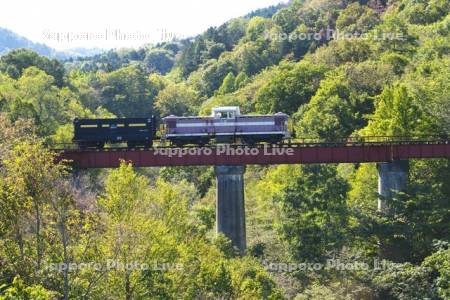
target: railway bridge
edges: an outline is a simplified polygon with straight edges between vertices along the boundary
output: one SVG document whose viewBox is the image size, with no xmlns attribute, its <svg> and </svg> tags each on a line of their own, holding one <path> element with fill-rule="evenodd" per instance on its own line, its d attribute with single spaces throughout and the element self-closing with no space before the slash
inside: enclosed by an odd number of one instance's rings
<svg viewBox="0 0 450 300">
<path fill-rule="evenodd" d="M 328 141 L 312 139 L 300 139 L 280 145 L 263 144 L 250 146 L 246 145 L 219 145 L 199 147 L 195 146 L 178 148 L 174 147 L 136 148 L 111 148 L 84 150 L 77 149 L 71 145 L 67 145 L 54 149 L 58 160 L 70 160 L 75 168 L 87 169 L 94 168 L 115 168 L 119 166 L 121 160 L 132 162 L 135 167 L 214 166 L 217 179 L 216 220 L 216 230 L 228 236 L 241 253 L 245 253 L 246 241 L 244 200 L 244 179 L 245 165 L 309 164 L 338 163 L 377 163 L 379 176 L 378 191 L 380 197 L 378 205 L 380 211 L 385 212 L 390 210 L 383 199 L 391 197 L 395 192 L 404 191 L 407 184 L 410 159 L 450 159 L 450 139 L 446 136 L 422 136 L 420 137 L 352 137 Z"/>
</svg>

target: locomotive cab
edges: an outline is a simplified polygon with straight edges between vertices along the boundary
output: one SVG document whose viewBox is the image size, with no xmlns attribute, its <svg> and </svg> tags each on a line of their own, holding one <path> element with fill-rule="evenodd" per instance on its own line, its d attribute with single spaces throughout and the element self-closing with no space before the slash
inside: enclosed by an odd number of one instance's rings
<svg viewBox="0 0 450 300">
<path fill-rule="evenodd" d="M 239 107 L 229 106 L 227 107 L 221 107 L 213 108 L 212 111 L 212 117 L 216 119 L 234 119 L 240 116 L 240 111 Z"/>
<path fill-rule="evenodd" d="M 214 125 L 215 141 L 218 143 L 231 143 L 236 142 L 237 137 L 235 134 L 236 130 L 237 120 L 240 116 L 240 111 L 239 107 L 233 106 L 225 106 L 223 107 L 217 107 L 212 109 L 212 118 L 214 119 L 213 123 Z"/>
</svg>

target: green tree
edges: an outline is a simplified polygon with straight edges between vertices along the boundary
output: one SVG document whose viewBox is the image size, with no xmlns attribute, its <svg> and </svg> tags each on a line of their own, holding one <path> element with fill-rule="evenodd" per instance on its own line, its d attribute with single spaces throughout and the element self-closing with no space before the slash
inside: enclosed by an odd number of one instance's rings
<svg viewBox="0 0 450 300">
<path fill-rule="evenodd" d="M 269 29 L 272 25 L 272 21 L 269 19 L 264 18 L 260 17 L 253 17 L 249 22 L 246 31 L 246 38 L 252 41 L 255 41 L 264 37 L 264 32 Z"/>
<path fill-rule="evenodd" d="M 385 84 L 390 82 L 395 78 L 390 66 L 368 61 L 358 64 L 347 64 L 328 73 L 325 79 L 320 83 L 320 87 L 309 103 L 300 108 L 295 117 L 298 121 L 295 128 L 297 136 L 304 137 L 318 137 L 330 140 L 345 137 L 351 134 L 356 130 L 363 128 L 367 125 L 366 115 L 373 112 L 374 109 L 373 98 L 381 92 Z"/>
<path fill-rule="evenodd" d="M 371 32 L 369 36 L 375 41 L 374 45 L 377 51 L 381 52 L 390 51 L 406 55 L 410 55 L 414 52 L 417 45 L 417 36 L 412 33 L 405 20 L 396 15 L 391 12 L 385 15 L 382 23 L 378 24 Z"/>
<path fill-rule="evenodd" d="M 174 64 L 172 56 L 170 52 L 166 50 L 155 49 L 147 53 L 144 60 L 144 66 L 148 72 L 158 72 L 161 74 L 165 74 L 170 71 Z"/>
<path fill-rule="evenodd" d="M 450 251 L 447 243 L 441 241 L 442 247 L 428 257 L 419 265 L 414 265 L 410 263 L 396 264 L 392 267 L 377 274 L 374 279 L 378 292 L 378 296 L 387 299 L 418 299 L 422 298 L 437 299 L 446 299 L 450 295 L 448 274 L 450 267 L 448 262 L 450 259 Z"/>
<path fill-rule="evenodd" d="M 58 89 L 54 84 L 53 78 L 35 67 L 30 67 L 24 71 L 22 76 L 16 81 L 0 75 L 0 98 L 5 99 L 3 110 L 7 112 L 12 121 L 21 118 L 25 118 L 32 119 L 36 125 L 37 129 L 37 133 L 41 136 L 47 137 L 55 133 L 60 126 L 71 122 L 74 117 L 81 117 L 91 115 L 90 111 L 84 108 L 80 102 L 78 95 L 67 88 Z"/>
<path fill-rule="evenodd" d="M 294 1 L 298 3 L 293 3 L 293 4 L 286 8 L 281 9 L 273 16 L 273 20 L 275 24 L 279 25 L 282 28 L 285 33 L 289 33 L 293 31 L 299 24 L 300 20 L 298 17 L 297 11 L 299 7 L 298 2 L 299 1 Z"/>
<path fill-rule="evenodd" d="M 308 60 L 314 63 L 319 64 L 324 64 L 328 66 L 335 67 L 343 64 L 348 62 L 352 62 L 356 63 L 365 61 L 369 59 L 373 54 L 374 50 L 372 49 L 373 47 L 369 41 L 362 39 L 341 39 L 339 40 L 333 40 L 326 46 L 321 47 L 315 51 L 312 55 L 306 58 Z"/>
<path fill-rule="evenodd" d="M 420 111 L 423 112 L 421 131 L 426 134 L 433 132 L 438 133 L 447 134 L 450 130 L 450 103 L 447 92 L 450 87 L 450 83 L 446 71 L 450 66 L 450 59 L 446 58 L 442 58 L 424 62 L 420 62 L 414 72 L 406 74 L 403 84 L 407 87 L 408 93 L 414 100 Z"/>
<path fill-rule="evenodd" d="M 218 89 L 217 93 L 218 95 L 222 95 L 234 92 L 236 90 L 236 86 L 235 84 L 236 78 L 235 76 L 231 71 L 224 79 L 222 84 L 220 88 Z"/>
<path fill-rule="evenodd" d="M 222 56 L 219 60 L 211 60 L 206 63 L 197 71 L 192 74 L 188 80 L 189 82 L 193 82 L 193 86 L 203 95 L 212 96 L 217 89 L 222 85 L 224 79 L 230 72 L 235 74 L 235 64 L 230 58 L 226 56 Z"/>
<path fill-rule="evenodd" d="M 299 261 L 318 262 L 324 260 L 331 251 L 338 251 L 344 243 L 348 218 L 345 198 L 348 187 L 344 179 L 337 175 L 335 166 L 312 165 L 297 167 L 279 167 L 268 173 L 264 180 L 270 189 L 266 193 L 272 196 L 280 211 L 280 218 L 277 222 L 277 228 L 282 238 L 287 244 L 292 257 Z"/>
<path fill-rule="evenodd" d="M 213 59 L 218 59 L 222 53 L 226 50 L 226 46 L 224 44 L 220 43 L 215 43 L 208 45 L 208 58 Z"/>
<path fill-rule="evenodd" d="M 246 18 L 237 18 L 231 20 L 225 24 L 219 27 L 219 38 L 218 42 L 222 42 L 226 47 L 226 51 L 231 51 L 233 48 L 245 34 L 248 21 Z"/>
<path fill-rule="evenodd" d="M 269 81 L 260 88 L 256 94 L 256 107 L 259 113 L 270 113 L 283 112 L 289 114 L 298 110 L 301 105 L 309 102 L 310 98 L 314 95 L 327 69 L 323 66 L 301 62 L 297 64 L 293 65 L 289 63 L 285 63 L 278 67 L 277 71 Z"/>
<path fill-rule="evenodd" d="M 198 103 L 198 96 L 196 92 L 191 88 L 184 83 L 178 84 L 169 83 L 164 89 L 159 92 L 155 100 L 155 106 L 161 116 L 175 115 L 179 116 L 183 116 L 189 114 L 193 114 L 196 110 Z"/>
<path fill-rule="evenodd" d="M 422 0 L 417 1 L 403 1 L 400 13 L 398 14 L 402 17 L 405 17 L 410 23 L 415 24 L 427 24 L 435 22 L 447 15 L 450 11 L 450 6 L 447 1 L 437 0 L 428 1 Z"/>
<path fill-rule="evenodd" d="M 182 51 L 180 58 L 177 65 L 181 68 L 183 76 L 186 77 L 198 68 L 200 64 L 204 63 L 207 58 L 207 47 L 204 39 L 201 37 L 193 42 L 185 41 L 186 44 Z"/>
<path fill-rule="evenodd" d="M 49 291 L 40 285 L 34 285 L 30 286 L 26 285 L 20 277 L 15 277 L 11 285 L 4 290 L 0 296 L 0 300 L 23 300 L 27 299 L 40 300 L 49 300 L 53 299 L 58 295 L 54 292 Z"/>
<path fill-rule="evenodd" d="M 379 18 L 376 12 L 372 9 L 366 6 L 361 5 L 357 2 L 350 4 L 347 8 L 342 11 L 336 21 L 336 28 L 347 33 L 356 34 L 366 33 L 379 23 Z"/>
<path fill-rule="evenodd" d="M 266 47 L 261 47 L 260 42 L 247 42 L 247 43 L 239 45 L 233 52 L 234 61 L 239 71 L 245 73 L 250 76 L 256 74 L 266 67 L 274 63 L 269 56 L 269 53 L 267 49 L 263 49 Z"/>
<path fill-rule="evenodd" d="M 147 117 L 152 114 L 153 108 L 153 96 L 150 92 L 151 86 L 144 72 L 138 66 L 128 66 L 106 74 L 102 73 L 98 73 L 100 82 L 102 101 L 102 105 L 112 113 L 119 117 Z"/>
<path fill-rule="evenodd" d="M 421 124 L 421 113 L 413 98 L 409 94 L 407 90 L 404 86 L 399 85 L 391 88 L 386 88 L 380 96 L 376 105 L 376 109 L 374 114 L 369 122 L 367 127 L 361 130 L 361 135 L 374 136 L 412 136 Z"/>
<path fill-rule="evenodd" d="M 246 85 L 250 80 L 246 74 L 242 72 L 241 72 L 236 76 L 235 83 L 234 82 L 236 89 L 239 89 Z"/>
<path fill-rule="evenodd" d="M 18 275 L 25 280 L 28 285 L 39 284 L 50 290 L 57 292 L 65 299 L 69 299 L 71 286 L 67 268 L 61 274 L 56 270 L 49 269 L 49 263 L 56 261 L 63 263 L 67 266 L 71 263 L 74 255 L 69 245 L 74 241 L 76 229 L 69 224 L 79 221 L 78 214 L 74 212 L 74 206 L 73 195 L 65 179 L 67 174 L 65 165 L 54 163 L 55 155 L 43 147 L 40 140 L 32 138 L 26 142 L 20 140 L 10 150 L 3 159 L 1 172 L 3 176 L 0 180 L 0 200 L 2 213 L 0 214 L 1 246 L 0 256 L 8 258 L 2 262 L 7 274 L 14 276 Z"/>
<path fill-rule="evenodd" d="M 25 70 L 30 67 L 35 67 L 43 71 L 49 75 L 52 76 L 55 83 L 58 87 L 62 87 L 64 83 L 64 74 L 65 76 L 64 66 L 57 60 L 51 60 L 34 52 L 30 50 L 24 49 L 20 49 L 18 50 L 14 50 L 5 55 L 0 58 L 0 71 L 8 74 L 12 78 L 16 79 L 20 78 Z"/>
<path fill-rule="evenodd" d="M 108 228 L 106 235 L 105 245 L 107 249 L 105 251 L 108 258 L 125 266 L 138 262 L 143 262 L 142 258 L 151 248 L 149 241 L 151 226 L 151 222 L 146 220 L 143 214 L 145 205 L 148 201 L 148 182 L 146 178 L 135 173 L 131 165 L 121 161 L 120 167 L 116 170 L 111 171 L 106 180 L 105 185 L 105 194 L 99 200 L 108 217 L 106 221 Z M 117 281 L 118 287 L 111 286 L 112 289 L 109 294 L 128 299 L 133 299 L 139 294 L 139 287 L 137 283 L 139 276 L 138 269 L 120 266 L 113 269 L 110 275 L 114 277 L 107 283 L 113 283 Z"/>
</svg>

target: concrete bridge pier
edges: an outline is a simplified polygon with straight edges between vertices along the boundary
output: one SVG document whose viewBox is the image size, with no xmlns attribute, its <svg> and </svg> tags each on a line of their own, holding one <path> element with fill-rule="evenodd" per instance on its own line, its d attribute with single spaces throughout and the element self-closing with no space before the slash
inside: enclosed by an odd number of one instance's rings
<svg viewBox="0 0 450 300">
<path fill-rule="evenodd" d="M 386 199 L 394 197 L 396 192 L 402 192 L 406 191 L 408 180 L 409 164 L 409 160 L 396 160 L 396 161 L 384 163 L 379 163 L 377 166 L 379 175 L 378 184 L 378 193 L 380 197 L 378 201 L 378 209 L 380 212 L 388 214 L 390 210 L 388 203 L 386 203 Z"/>
<path fill-rule="evenodd" d="M 380 163 L 377 165 L 379 174 L 378 187 L 378 192 L 380 196 L 378 202 L 378 210 L 383 214 L 388 216 L 393 213 L 392 207 L 390 207 L 389 202 L 398 192 L 405 192 L 407 187 L 409 167 L 409 161 L 405 160 L 398 160 L 387 163 Z M 411 247 L 410 243 L 411 242 L 400 236 L 398 237 L 392 237 L 388 238 L 386 237 L 380 241 L 380 246 L 378 255 L 382 259 L 387 259 L 396 262 L 402 262 L 407 261 L 411 251 Z"/>
<path fill-rule="evenodd" d="M 217 233 L 222 233 L 230 239 L 234 247 L 238 248 L 241 255 L 245 255 L 246 243 L 245 208 L 244 205 L 244 181 L 243 177 L 245 170 L 244 166 L 223 166 L 215 166 L 215 172 L 217 180 L 216 215 L 216 229 Z"/>
</svg>

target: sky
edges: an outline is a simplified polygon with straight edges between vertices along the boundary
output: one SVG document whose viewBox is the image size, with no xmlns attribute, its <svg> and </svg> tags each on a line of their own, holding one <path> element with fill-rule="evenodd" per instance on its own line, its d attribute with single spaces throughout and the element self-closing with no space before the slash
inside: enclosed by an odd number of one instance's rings
<svg viewBox="0 0 450 300">
<path fill-rule="evenodd" d="M 180 38 L 193 36 L 201 33 L 211 26 L 217 26 L 235 17 L 242 16 L 256 9 L 270 6 L 286 1 L 278 0 L 152 0 L 53 0 L 2 0 L 0 11 L 0 27 L 6 28 L 35 42 L 44 43 L 58 50 L 80 47 L 93 48 L 109 48 L 138 47 L 150 42 L 155 43 L 170 40 L 174 37 Z"/>
</svg>

